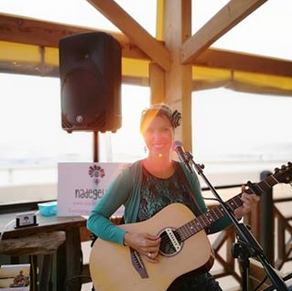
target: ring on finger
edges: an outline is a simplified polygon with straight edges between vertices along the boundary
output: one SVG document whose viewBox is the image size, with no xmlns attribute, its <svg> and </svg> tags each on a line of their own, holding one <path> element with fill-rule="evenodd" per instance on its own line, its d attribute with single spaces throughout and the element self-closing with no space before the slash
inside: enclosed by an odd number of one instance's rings
<svg viewBox="0 0 292 291">
<path fill-rule="evenodd" d="M 148 252 L 147 256 L 148 256 L 150 259 L 152 255 L 151 252 Z"/>
</svg>

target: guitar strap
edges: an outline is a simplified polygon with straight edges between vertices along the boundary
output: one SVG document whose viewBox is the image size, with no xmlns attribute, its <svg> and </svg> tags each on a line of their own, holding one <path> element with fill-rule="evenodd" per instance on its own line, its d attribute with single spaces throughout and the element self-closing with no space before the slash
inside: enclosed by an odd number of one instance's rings
<svg viewBox="0 0 292 291">
<path fill-rule="evenodd" d="M 201 208 L 195 198 L 193 194 L 192 196 L 192 190 L 189 182 L 185 174 L 179 164 L 180 163 L 176 161 L 176 169 L 179 177 L 183 183 L 186 187 L 188 191 L 188 193 L 194 203 L 195 208 L 196 212 L 196 216 L 202 215 L 203 214 L 203 210 L 202 212 Z"/>
</svg>

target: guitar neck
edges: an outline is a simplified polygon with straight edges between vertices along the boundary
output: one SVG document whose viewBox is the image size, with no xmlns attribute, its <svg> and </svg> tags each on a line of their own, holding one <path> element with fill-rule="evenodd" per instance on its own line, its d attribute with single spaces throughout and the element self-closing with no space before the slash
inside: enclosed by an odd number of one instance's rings
<svg viewBox="0 0 292 291">
<path fill-rule="evenodd" d="M 225 211 L 221 205 L 219 205 L 206 213 L 201 215 L 182 226 L 176 230 L 180 237 L 181 241 L 183 241 L 202 230 L 207 228 L 214 222 L 220 219 L 226 214 Z M 257 184 L 252 184 L 256 189 L 256 193 L 261 194 L 265 191 L 270 189 L 279 182 L 271 175 L 262 181 Z M 240 207 L 243 203 L 241 199 L 241 193 L 225 202 L 228 207 L 234 211 L 236 209 Z M 249 194 L 255 193 L 249 188 L 245 192 Z"/>
</svg>

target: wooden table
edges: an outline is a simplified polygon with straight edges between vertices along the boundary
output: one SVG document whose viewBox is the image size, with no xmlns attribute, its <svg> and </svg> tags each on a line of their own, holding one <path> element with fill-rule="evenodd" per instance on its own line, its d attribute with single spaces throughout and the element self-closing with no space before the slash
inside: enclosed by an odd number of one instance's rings
<svg viewBox="0 0 292 291">
<path fill-rule="evenodd" d="M 64 285 L 66 281 L 81 274 L 81 245 L 79 227 L 86 226 L 86 218 L 80 216 L 76 217 L 59 217 L 55 216 L 49 217 L 44 217 L 37 214 L 37 221 L 38 225 L 15 229 L 14 224 L 10 224 L 8 228 L 4 231 L 3 240 L 11 238 L 18 238 L 45 232 L 61 231 L 65 231 L 66 235 L 65 243 L 61 245 L 57 252 L 57 290 L 63 291 L 65 290 Z M 0 231 L 10 222 L 16 217 L 16 213 L 0 214 Z M 81 284 L 76 280 L 71 283 L 69 291 L 79 291 L 81 288 Z"/>
</svg>

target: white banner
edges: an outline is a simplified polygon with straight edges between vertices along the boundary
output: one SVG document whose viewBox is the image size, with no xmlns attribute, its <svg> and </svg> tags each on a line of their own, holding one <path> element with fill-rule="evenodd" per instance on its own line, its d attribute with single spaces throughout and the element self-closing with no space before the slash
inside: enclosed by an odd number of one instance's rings
<svg viewBox="0 0 292 291">
<path fill-rule="evenodd" d="M 88 216 L 93 208 L 104 194 L 110 184 L 117 176 L 126 165 L 125 163 L 58 163 L 58 190 L 57 213 L 58 216 Z"/>
</svg>

